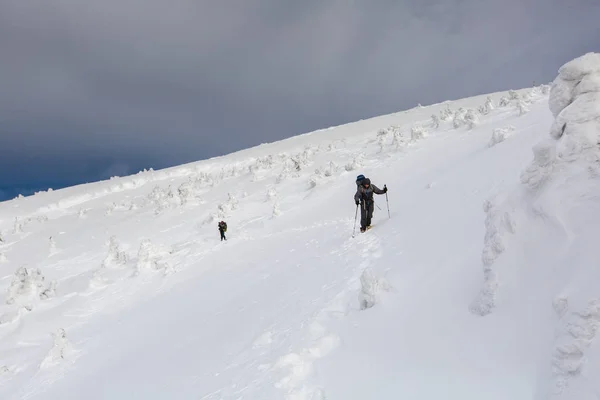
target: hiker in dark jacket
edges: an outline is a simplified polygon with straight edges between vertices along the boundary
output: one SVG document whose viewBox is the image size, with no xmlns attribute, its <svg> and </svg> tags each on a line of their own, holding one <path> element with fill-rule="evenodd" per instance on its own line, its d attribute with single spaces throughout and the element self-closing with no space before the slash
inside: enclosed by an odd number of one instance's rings
<svg viewBox="0 0 600 400">
<path fill-rule="evenodd" d="M 371 185 L 370 178 L 366 178 L 361 181 L 354 198 L 356 205 L 361 205 L 361 226 L 360 231 L 363 232 L 370 227 L 374 208 L 374 204 L 373 193 L 380 195 L 387 193 L 387 188 L 384 184 L 384 189 L 379 189 L 376 185 Z"/>
<path fill-rule="evenodd" d="M 220 231 L 221 241 L 226 240 L 225 233 L 227 230 L 227 225 L 224 221 L 220 221 L 218 225 L 219 233 Z"/>
</svg>

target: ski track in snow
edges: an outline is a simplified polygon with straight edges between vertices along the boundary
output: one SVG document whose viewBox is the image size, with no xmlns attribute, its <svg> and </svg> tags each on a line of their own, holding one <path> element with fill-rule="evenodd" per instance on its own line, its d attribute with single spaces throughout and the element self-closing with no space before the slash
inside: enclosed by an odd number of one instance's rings
<svg viewBox="0 0 600 400">
<path fill-rule="evenodd" d="M 394 301 L 410 305 L 410 284 L 421 291 L 442 279 L 446 242 L 453 243 L 452 232 L 426 210 L 447 205 L 451 213 L 458 205 L 506 187 L 500 161 L 489 174 L 489 182 L 476 188 L 455 178 L 484 158 L 504 160 L 520 138 L 545 122 L 548 95 L 537 88 L 516 91 L 509 105 L 491 108 L 484 96 L 415 109 L 306 135 L 205 161 L 37 195 L 0 204 L 0 295 L 15 292 L 15 304 L 0 305 L 0 399 L 56 399 L 83 392 L 88 382 L 103 382 L 98 392 L 86 393 L 91 398 L 141 398 L 258 399 L 324 400 L 334 398 L 340 389 L 325 379 L 329 371 L 319 363 L 346 356 L 353 350 L 346 347 L 347 326 L 387 311 Z M 495 199 L 485 203 L 482 288 L 469 305 L 466 292 L 457 308 L 490 317 L 503 301 L 502 283 L 515 271 L 498 267 L 513 245 L 521 203 Z M 591 300 L 584 312 L 572 312 L 568 300 L 557 300 L 554 309 L 569 321 L 552 357 L 555 384 L 564 387 L 581 368 L 600 321 L 598 300 Z M 388 183 L 392 218 L 388 219 L 385 196 L 377 196 L 373 230 L 352 237 L 354 177 L 363 172 L 378 186 Z M 410 248 L 419 242 L 418 225 L 427 226 L 431 248 L 422 250 L 422 262 L 443 267 L 427 268 L 418 261 L 419 252 Z M 218 242 L 217 220 L 228 220 L 228 242 Z M 441 115 L 451 106 L 450 118 L 432 123 L 431 114 Z M 401 312 L 407 323 L 419 313 L 413 308 Z M 20 283 L 13 275 L 22 264 L 28 268 Z M 507 93 L 490 94 L 497 104 Z M 143 346 L 152 346 L 156 353 L 148 357 Z M 441 296 L 446 293 L 426 293 L 421 298 Z M 34 273 L 38 267 L 44 279 Z"/>
</svg>

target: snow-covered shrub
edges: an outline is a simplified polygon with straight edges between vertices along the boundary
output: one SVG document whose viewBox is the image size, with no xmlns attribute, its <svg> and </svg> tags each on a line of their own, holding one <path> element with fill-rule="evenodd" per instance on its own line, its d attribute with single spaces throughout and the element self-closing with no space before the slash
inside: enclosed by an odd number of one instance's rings
<svg viewBox="0 0 600 400">
<path fill-rule="evenodd" d="M 520 117 L 530 111 L 529 110 L 527 106 L 525 101 L 521 100 L 519 100 L 517 104 L 517 108 L 519 112 Z"/>
<path fill-rule="evenodd" d="M 339 171 L 339 167 L 334 161 L 330 161 L 327 168 L 323 171 L 323 175 L 326 177 L 330 177 L 334 175 Z"/>
<path fill-rule="evenodd" d="M 435 129 L 439 128 L 440 124 L 440 120 L 438 116 L 434 114 L 431 117 L 431 129 Z"/>
<path fill-rule="evenodd" d="M 125 265 L 128 261 L 128 257 L 126 252 L 122 251 L 118 242 L 116 236 L 112 235 L 107 243 L 108 247 L 108 252 L 105 258 L 102 263 L 102 267 L 109 267 L 114 266 Z"/>
<path fill-rule="evenodd" d="M 510 103 L 510 99 L 508 97 L 502 96 L 499 102 L 499 106 L 502 107 L 507 107 Z"/>
<path fill-rule="evenodd" d="M 407 139 L 403 136 L 400 130 L 398 129 L 393 132 L 393 136 L 392 145 L 396 150 L 398 150 L 407 143 Z"/>
<path fill-rule="evenodd" d="M 108 216 L 112 215 L 117 206 L 116 207 L 116 203 L 113 202 L 112 204 L 108 205 L 105 211 L 105 215 Z"/>
<path fill-rule="evenodd" d="M 360 278 L 361 286 L 361 290 L 359 294 L 359 305 L 362 310 L 373 307 L 377 303 L 379 295 L 382 291 L 388 291 L 391 287 L 385 280 L 376 277 L 369 268 L 368 268 L 363 271 Z"/>
<path fill-rule="evenodd" d="M 415 124 L 411 129 L 411 141 L 417 141 L 424 138 L 427 132 L 425 128 L 419 124 Z"/>
<path fill-rule="evenodd" d="M 487 96 L 486 101 L 483 105 L 479 107 L 479 111 L 482 115 L 486 115 L 494 109 L 493 101 L 492 101 L 491 97 Z"/>
<path fill-rule="evenodd" d="M 387 137 L 388 133 L 388 131 L 384 129 L 380 129 L 377 134 L 377 142 L 379 146 L 379 152 L 383 152 L 384 150 L 385 141 Z"/>
<path fill-rule="evenodd" d="M 53 341 L 53 345 L 49 352 L 42 362 L 40 366 L 42 368 L 48 368 L 58 364 L 63 360 L 71 358 L 75 353 L 71 343 L 67 338 L 66 332 L 63 328 L 59 328 L 56 332 L 52 333 Z"/>
<path fill-rule="evenodd" d="M 464 120 L 469 129 L 474 129 L 479 122 L 479 119 L 473 109 L 468 109 L 466 113 L 465 112 Z"/>
<path fill-rule="evenodd" d="M 345 165 L 345 170 L 347 171 L 351 171 L 359 169 L 363 167 L 364 163 L 364 154 L 360 154 L 354 157 L 353 161 Z"/>
<path fill-rule="evenodd" d="M 454 112 L 450 109 L 449 105 L 446 105 L 446 108 L 441 111 L 440 114 L 440 119 L 443 121 L 448 121 L 453 118 Z"/>
<path fill-rule="evenodd" d="M 55 293 L 56 285 L 54 281 L 47 283 L 39 268 L 30 270 L 22 266 L 16 271 L 10 286 L 9 286 L 6 299 L 6 303 L 10 305 L 14 304 L 30 311 L 39 301 L 53 297 Z"/>
<path fill-rule="evenodd" d="M 490 313 L 494 307 L 498 283 L 497 277 L 492 266 L 494 262 L 505 250 L 505 235 L 515 233 L 515 224 L 513 218 L 508 212 L 504 212 L 493 204 L 490 200 L 485 200 L 483 207 L 486 214 L 485 225 L 486 229 L 484 239 L 484 245 L 481 258 L 483 265 L 484 280 L 483 285 L 476 299 L 471 303 L 470 308 L 471 312 L 482 316 Z"/>
<path fill-rule="evenodd" d="M 3 244 L 7 241 L 4 238 L 4 236 L 2 232 L 0 232 L 0 244 Z"/>
<path fill-rule="evenodd" d="M 453 126 L 456 130 L 464 125 L 465 125 L 465 116 L 467 111 L 463 108 L 462 107 L 457 110 L 456 111 L 453 116 Z"/>
<path fill-rule="evenodd" d="M 498 128 L 494 129 L 492 135 L 488 144 L 488 147 L 492 147 L 499 143 L 504 141 L 515 129 L 515 127 L 511 125 L 510 125 L 503 128 Z"/>
<path fill-rule="evenodd" d="M 270 187 L 267 191 L 266 197 L 266 201 L 270 201 L 277 197 L 277 192 L 275 188 L 274 187 Z"/>
<path fill-rule="evenodd" d="M 510 99 L 512 100 L 516 100 L 520 98 L 519 94 L 515 91 L 513 90 L 509 90 L 508 94 Z"/>
<path fill-rule="evenodd" d="M 87 210 L 85 209 L 80 209 L 78 212 L 78 218 L 80 218 L 80 219 L 85 217 L 87 213 Z"/>
<path fill-rule="evenodd" d="M 15 234 L 19 234 L 23 232 L 23 222 L 17 217 L 15 217 L 14 222 L 13 229 L 13 233 Z"/>
<path fill-rule="evenodd" d="M 230 206 L 231 210 L 234 210 L 238 208 L 239 202 L 235 196 L 231 193 L 228 193 L 228 203 Z"/>
<path fill-rule="evenodd" d="M 158 186 L 155 186 L 152 191 L 148 194 L 147 198 L 150 202 L 156 206 L 155 213 L 159 214 L 164 211 L 181 205 L 182 201 L 178 193 L 177 194 L 169 184 L 168 189 L 162 189 Z"/>
<path fill-rule="evenodd" d="M 274 205 L 273 206 L 272 215 L 273 217 L 277 217 L 281 215 L 280 205 L 278 201 L 275 201 Z"/>
<path fill-rule="evenodd" d="M 144 239 L 140 245 L 137 257 L 136 270 L 136 274 L 140 273 L 144 270 L 163 270 L 165 274 L 168 274 L 174 272 L 173 267 L 166 261 L 163 258 L 173 252 L 167 247 L 154 245 L 149 239 Z"/>
</svg>

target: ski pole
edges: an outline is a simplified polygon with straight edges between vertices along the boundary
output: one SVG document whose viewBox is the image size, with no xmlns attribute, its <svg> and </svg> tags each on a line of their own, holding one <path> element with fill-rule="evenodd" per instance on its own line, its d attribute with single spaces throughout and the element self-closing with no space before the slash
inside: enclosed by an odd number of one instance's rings
<svg viewBox="0 0 600 400">
<path fill-rule="evenodd" d="M 388 213 L 388 216 L 391 220 L 391 215 L 389 209 L 389 203 L 387 191 L 386 192 L 386 201 Z M 385 188 L 387 188 L 385 184 L 384 187 Z"/>
<path fill-rule="evenodd" d="M 358 203 L 356 206 L 355 219 L 353 231 L 352 237 L 356 236 L 355 235 L 355 231 L 357 218 L 358 208 Z"/>
</svg>

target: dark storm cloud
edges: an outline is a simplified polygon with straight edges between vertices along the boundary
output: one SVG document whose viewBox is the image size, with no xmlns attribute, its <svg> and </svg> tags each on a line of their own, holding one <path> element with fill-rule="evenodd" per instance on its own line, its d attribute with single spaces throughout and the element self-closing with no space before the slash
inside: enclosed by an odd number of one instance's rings
<svg viewBox="0 0 600 400">
<path fill-rule="evenodd" d="M 157 168 L 212 156 L 303 132 L 424 104 L 552 80 L 561 63 L 600 46 L 600 5 L 595 1 L 522 0 L 318 1 L 233 0 L 214 1 L 170 0 L 28 0 L 0 0 L 0 187 L 60 182 L 67 184 L 133 172 L 149 166 Z"/>
</svg>

